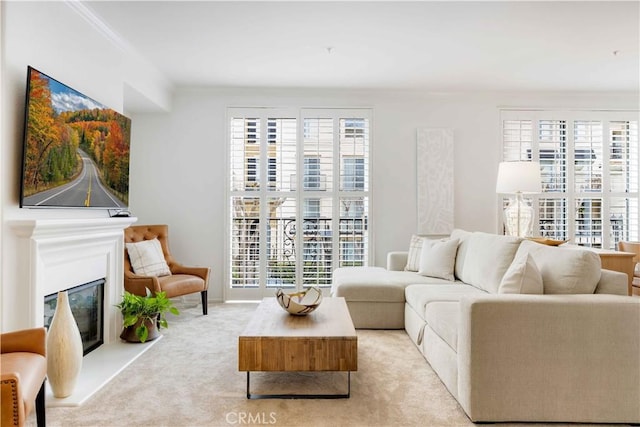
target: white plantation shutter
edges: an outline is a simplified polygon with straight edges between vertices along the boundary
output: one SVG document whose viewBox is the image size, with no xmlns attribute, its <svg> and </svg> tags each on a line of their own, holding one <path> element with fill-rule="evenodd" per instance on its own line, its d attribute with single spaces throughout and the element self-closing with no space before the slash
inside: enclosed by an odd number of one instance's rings
<svg viewBox="0 0 640 427">
<path fill-rule="evenodd" d="M 574 120 L 573 135 L 574 180 L 575 192 L 580 193 L 598 191 L 602 191 L 603 156 L 603 145 L 602 122 L 598 121 Z"/>
<path fill-rule="evenodd" d="M 362 265 L 361 261 L 368 252 L 369 244 L 368 226 L 367 222 L 368 202 L 368 197 L 363 196 L 361 197 L 341 197 L 340 200 L 340 266 L 357 266 Z"/>
<path fill-rule="evenodd" d="M 638 198 L 620 197 L 611 197 L 609 209 L 610 213 L 609 230 L 610 239 L 609 248 L 615 250 L 615 243 L 619 241 L 637 241 L 639 233 L 639 226 L 638 222 L 633 220 L 638 218 L 639 214 L 638 205 Z"/>
<path fill-rule="evenodd" d="M 231 200 L 231 249 L 230 253 L 231 275 L 231 287 L 259 287 L 260 272 L 259 268 L 260 248 L 260 199 L 256 197 L 249 197 L 233 196 Z"/>
<path fill-rule="evenodd" d="M 291 176 L 296 173 L 297 150 L 297 118 L 280 118 L 268 117 L 266 121 L 267 125 L 267 145 L 266 149 L 268 161 L 267 173 L 269 184 L 265 197 L 267 202 L 266 223 L 266 252 L 261 262 L 266 263 L 265 282 L 267 288 L 296 288 L 296 256 L 293 243 L 295 238 L 297 199 L 292 195 Z"/>
<path fill-rule="evenodd" d="M 311 190 L 333 191 L 333 186 L 334 120 L 331 118 L 315 118 L 305 117 L 303 125 L 304 127 L 303 135 L 304 161 L 309 165 L 308 168 L 309 175 L 304 175 L 307 179 L 307 184 L 311 184 L 308 178 L 317 179 L 318 184 L 317 187 L 310 185 L 305 185 L 305 190 Z"/>
<path fill-rule="evenodd" d="M 291 181 L 290 177 L 295 174 L 296 170 L 297 140 L 297 120 L 294 118 L 280 119 L 282 118 L 269 118 L 267 121 L 267 129 L 268 141 L 267 154 L 269 162 L 268 176 L 269 184 L 269 190 L 274 191 L 289 191 L 295 189 L 291 185 Z"/>
<path fill-rule="evenodd" d="M 555 239 L 570 240 L 580 245 L 614 249 L 619 240 L 638 240 L 639 221 L 638 216 L 638 112 L 501 110 L 503 160 L 534 160 L 540 162 L 543 194 L 532 196 L 530 200 L 537 209 L 537 234 Z M 501 200 L 503 207 L 506 200 Z"/>
<path fill-rule="evenodd" d="M 333 267 L 333 222 L 331 217 L 333 210 L 333 197 L 304 197 L 306 210 L 303 214 L 302 244 L 303 260 L 303 286 L 330 286 Z"/>
<path fill-rule="evenodd" d="M 312 116 L 303 117 L 303 142 L 304 156 L 303 197 L 304 203 L 302 215 L 303 219 L 302 251 L 303 255 L 302 279 L 305 286 L 331 286 L 331 274 L 334 268 L 333 245 L 333 210 L 334 200 L 332 196 L 334 189 L 334 150 L 335 120 L 331 117 L 316 117 Z"/>
<path fill-rule="evenodd" d="M 268 238 L 267 269 L 267 279 L 266 286 L 269 287 L 295 288 L 296 280 L 296 261 L 294 249 L 296 226 L 296 199 L 289 197 L 268 197 L 268 201 L 270 208 L 268 212 Z"/>
<path fill-rule="evenodd" d="M 540 236 L 558 240 L 568 240 L 567 215 L 568 209 L 567 202 L 567 198 L 563 197 L 559 198 L 548 198 L 541 196 L 538 201 L 539 209 L 539 219 L 538 228 Z"/>
<path fill-rule="evenodd" d="M 512 120 L 503 120 L 502 137 L 503 135 L 503 161 L 523 161 L 528 160 L 527 155 L 531 150 L 533 138 L 532 124 L 532 120 Z"/>
<path fill-rule="evenodd" d="M 529 153 L 529 160 L 538 159 L 541 166 L 541 175 L 543 194 L 538 197 L 538 231 L 541 236 L 558 240 L 567 240 L 568 231 L 567 222 L 567 199 L 566 195 L 567 187 L 567 120 L 550 118 L 554 115 L 550 113 L 537 121 L 537 155 L 532 148 Z"/>
<path fill-rule="evenodd" d="M 503 161 L 527 161 L 531 160 L 531 156 L 533 144 L 533 124 L 531 120 L 523 119 L 513 119 L 509 120 L 503 120 L 502 125 L 503 151 Z M 511 198 L 505 196 L 501 196 L 501 203 L 500 212 L 502 213 L 509 203 Z M 531 202 L 531 198 L 527 195 L 523 197 L 525 201 Z M 503 224 L 503 233 L 506 229 Z"/>
<path fill-rule="evenodd" d="M 340 161 L 340 189 L 343 193 L 339 199 L 339 228 L 340 232 L 339 263 L 340 267 L 362 265 L 362 260 L 369 249 L 369 237 L 367 220 L 368 214 L 369 156 L 369 121 L 365 118 L 340 118 L 339 133 Z"/>
<path fill-rule="evenodd" d="M 602 198 L 590 197 L 578 197 L 576 200 L 574 222 L 575 220 L 574 233 L 574 243 L 579 245 L 599 248 L 603 247 L 603 231 L 602 227 L 603 219 Z"/>
<path fill-rule="evenodd" d="M 230 152 L 231 174 L 230 181 L 231 191 L 248 190 L 246 191 L 258 190 L 259 175 L 256 174 L 259 169 L 260 148 L 258 138 L 260 130 L 257 118 L 232 118 L 230 125 L 230 136 L 231 142 Z"/>
<path fill-rule="evenodd" d="M 368 183 L 369 129 L 368 120 L 353 118 L 351 119 L 340 119 L 340 153 L 341 163 L 340 182 L 342 191 L 368 191 Z"/>
<path fill-rule="evenodd" d="M 299 110 L 294 114 L 272 109 L 243 109 L 229 108 L 229 200 L 231 205 L 227 298 L 252 298 L 270 294 L 276 288 L 299 288 L 310 286 L 330 287 L 332 271 L 340 265 L 368 265 L 370 256 L 368 231 L 369 215 L 369 111 L 346 109 Z"/>
<path fill-rule="evenodd" d="M 567 132 L 565 120 L 554 120 L 547 119 L 538 121 L 538 158 L 541 164 L 541 175 L 543 191 L 551 193 L 563 193 L 566 191 L 567 169 Z M 529 157 L 530 161 L 533 157 L 532 152 Z"/>
<path fill-rule="evenodd" d="M 610 212 L 609 230 L 610 238 L 610 245 L 612 249 L 614 243 L 621 240 L 638 240 L 640 224 L 632 219 L 639 217 L 638 205 L 639 205 L 638 197 L 627 197 L 639 194 L 639 164 L 640 160 L 638 132 L 638 121 L 609 121 L 609 132 L 608 136 L 609 148 L 609 168 L 610 176 L 609 187 L 611 196 L 609 208 Z"/>
</svg>

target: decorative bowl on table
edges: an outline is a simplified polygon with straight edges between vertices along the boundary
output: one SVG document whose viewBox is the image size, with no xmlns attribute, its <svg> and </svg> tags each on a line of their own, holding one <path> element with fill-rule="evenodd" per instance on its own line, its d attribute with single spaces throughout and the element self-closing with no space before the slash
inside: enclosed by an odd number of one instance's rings
<svg viewBox="0 0 640 427">
<path fill-rule="evenodd" d="M 291 293 L 286 293 L 281 289 L 276 290 L 276 298 L 281 307 L 292 315 L 306 315 L 314 311 L 319 306 L 322 301 L 322 293 L 320 289 L 316 287 L 310 287 L 303 291 Z"/>
</svg>

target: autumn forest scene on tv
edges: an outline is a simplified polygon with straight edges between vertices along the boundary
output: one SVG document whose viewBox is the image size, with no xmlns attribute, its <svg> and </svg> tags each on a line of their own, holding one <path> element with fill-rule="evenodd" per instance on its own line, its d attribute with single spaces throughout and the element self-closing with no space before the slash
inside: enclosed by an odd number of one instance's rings
<svg viewBox="0 0 640 427">
<path fill-rule="evenodd" d="M 21 195 L 21 207 L 67 207 L 124 208 L 128 206 L 129 179 L 129 159 L 131 123 L 130 119 L 34 69 L 29 66 L 28 77 L 27 110 L 26 114 Z"/>
</svg>

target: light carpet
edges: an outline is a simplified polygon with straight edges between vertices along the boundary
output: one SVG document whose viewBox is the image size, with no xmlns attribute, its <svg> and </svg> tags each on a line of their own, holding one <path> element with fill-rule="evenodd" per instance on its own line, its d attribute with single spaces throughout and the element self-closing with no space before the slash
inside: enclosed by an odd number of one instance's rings
<svg viewBox="0 0 640 427">
<path fill-rule="evenodd" d="M 208 316 L 202 316 L 200 306 L 185 299 L 175 303 L 181 311 L 180 317 L 168 316 L 169 328 L 163 330 L 164 337 L 79 408 L 47 408 L 47 425 L 51 427 L 98 426 L 235 426 L 247 425 L 310 426 L 473 426 L 471 422 L 408 337 L 404 331 L 358 330 L 358 371 L 351 374 L 351 397 L 347 399 L 286 399 L 246 400 L 246 373 L 237 371 L 237 339 L 255 309 L 256 304 L 210 304 Z M 294 374 L 252 373 L 252 392 L 329 393 L 346 391 L 346 373 L 314 373 Z M 28 420 L 30 426 L 35 426 L 35 413 Z M 499 424 L 506 427 L 518 424 Z"/>
</svg>

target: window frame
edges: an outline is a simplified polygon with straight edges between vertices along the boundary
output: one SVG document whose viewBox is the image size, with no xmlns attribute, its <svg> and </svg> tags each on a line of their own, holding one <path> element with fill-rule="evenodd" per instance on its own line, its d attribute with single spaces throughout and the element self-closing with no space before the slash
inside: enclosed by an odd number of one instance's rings
<svg viewBox="0 0 640 427">
<path fill-rule="evenodd" d="M 564 174 L 558 180 L 557 187 L 539 194 L 527 195 L 534 209 L 534 236 L 540 236 L 542 200 L 549 204 L 543 206 L 547 212 L 555 206 L 564 204 L 564 218 L 555 218 L 556 223 L 563 222 L 566 238 L 572 243 L 609 249 L 613 249 L 614 245 L 611 235 L 614 231 L 612 227 L 612 201 L 622 198 L 630 199 L 640 207 L 640 177 L 637 169 L 640 168 L 640 153 L 634 161 L 636 170 L 627 172 L 628 177 L 635 174 L 632 178 L 636 191 L 611 191 L 611 153 L 616 147 L 612 124 L 619 122 L 635 122 L 636 139 L 640 120 L 640 112 L 631 110 L 572 110 L 499 108 L 499 129 L 501 145 L 500 161 L 517 160 L 537 160 L 545 167 L 543 158 L 553 161 L 562 160 L 549 167 L 564 169 Z M 601 121 L 601 131 L 600 152 L 591 155 L 601 157 L 600 190 L 595 190 L 591 187 L 580 190 L 576 187 L 579 176 L 576 172 L 579 161 L 585 157 L 577 154 L 585 152 L 584 143 L 576 147 L 576 125 L 590 122 Z M 596 200 L 600 201 L 597 209 L 600 213 L 599 233 L 593 233 L 578 240 L 580 224 L 576 213 L 578 204 L 593 206 L 597 205 Z M 556 158 L 557 152 L 551 153 L 548 140 L 543 141 L 541 123 L 545 124 L 564 121 L 564 127 L 556 130 L 564 139 L 565 146 L 560 148 L 562 156 Z M 627 228 L 629 233 L 637 238 L 640 231 L 640 219 L 629 214 Z M 499 230 L 504 230 L 503 210 L 506 197 L 498 197 L 498 220 Z M 511 136 L 519 133 L 520 141 L 515 135 L 511 141 L 506 141 L 506 121 L 520 122 L 520 127 L 513 125 Z M 511 157 L 505 160 L 509 142 L 520 145 L 520 159 L 512 158 L 518 150 L 511 151 Z M 522 125 L 526 120 L 531 122 L 530 139 L 526 140 L 529 135 Z M 585 218 L 589 223 L 593 223 L 593 217 Z M 594 240 L 595 236 L 599 236 L 599 241 Z M 545 180 L 545 170 L 541 172 Z M 526 143 L 530 143 L 530 147 L 526 148 Z"/>
<path fill-rule="evenodd" d="M 327 243 L 317 243 L 332 254 L 332 269 L 339 266 L 341 242 L 340 217 L 340 201 L 344 198 L 364 197 L 363 207 L 367 208 L 364 225 L 353 232 L 366 233 L 366 252 L 364 265 L 371 265 L 374 255 L 371 236 L 372 212 L 371 171 L 373 146 L 372 129 L 372 108 L 322 108 L 314 109 L 297 107 L 287 108 L 252 108 L 228 107 L 226 113 L 226 138 L 225 142 L 226 158 L 231 159 L 232 142 L 231 138 L 232 118 L 256 118 L 258 123 L 253 124 L 259 131 L 255 138 L 256 143 L 261 142 L 261 158 L 268 158 L 266 146 L 271 144 L 274 137 L 269 131 L 268 119 L 290 118 L 296 120 L 296 168 L 291 180 L 291 189 L 286 191 L 286 198 L 295 195 L 296 227 L 299 231 L 303 230 L 306 201 L 331 198 L 331 228 L 333 234 L 331 247 L 326 247 Z M 261 200 L 260 226 L 260 253 L 267 253 L 268 225 L 263 225 L 269 217 L 266 213 L 269 198 L 282 192 L 271 186 L 272 182 L 270 174 L 260 160 L 259 182 L 269 182 L 268 186 L 261 185 L 256 189 L 232 190 L 232 170 L 234 166 L 230 160 L 225 173 L 226 186 L 225 205 L 228 212 L 225 216 L 225 258 L 223 296 L 225 300 L 253 300 L 273 295 L 275 289 L 266 280 L 267 262 L 261 263 L 259 285 L 255 287 L 233 287 L 231 282 L 232 262 L 231 240 L 233 211 L 231 204 L 232 199 L 237 196 L 256 197 Z M 339 188 L 341 178 L 340 119 L 352 119 L 367 119 L 366 131 L 368 160 L 366 190 L 346 191 Z M 333 182 L 331 187 L 322 181 L 324 177 L 319 167 L 312 177 L 319 179 L 319 188 L 311 188 L 304 172 L 314 167 L 304 159 L 311 157 L 305 155 L 305 137 L 309 130 L 304 119 L 333 119 L 333 165 L 331 171 Z M 302 289 L 303 265 L 306 261 L 305 248 L 303 244 L 304 232 L 298 232 L 295 237 L 296 257 L 296 289 Z M 357 129 L 350 137 L 361 136 L 366 129 Z M 349 253 L 350 263 L 353 256 Z M 328 292 L 329 286 L 322 291 Z"/>
</svg>

